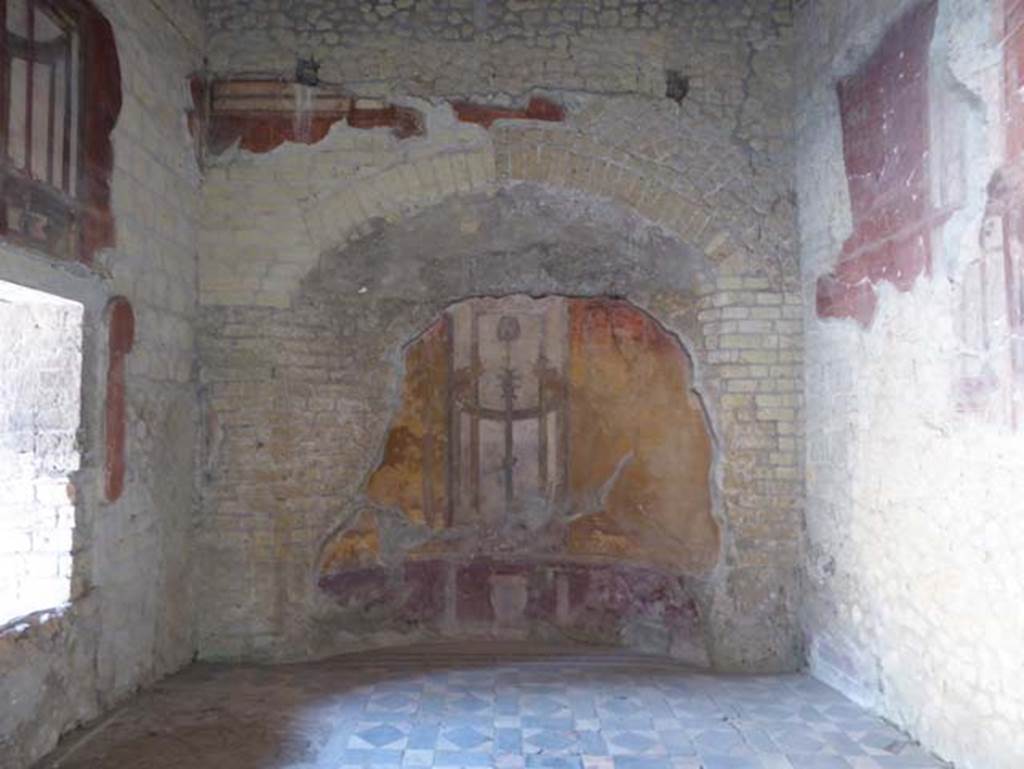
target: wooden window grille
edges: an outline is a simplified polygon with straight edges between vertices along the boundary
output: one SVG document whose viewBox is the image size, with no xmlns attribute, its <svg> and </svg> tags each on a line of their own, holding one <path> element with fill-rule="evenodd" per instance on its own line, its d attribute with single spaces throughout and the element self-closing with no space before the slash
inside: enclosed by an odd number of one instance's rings
<svg viewBox="0 0 1024 769">
<path fill-rule="evenodd" d="M 114 155 L 110 137 L 121 109 L 121 75 L 113 29 L 89 0 L 0 0 L 0 223 L 0 237 L 44 250 L 53 257 L 91 263 L 96 250 L 115 244 L 115 228 L 110 203 Z"/>
<path fill-rule="evenodd" d="M 80 30 L 81 5 L 57 0 L 3 0 L 0 4 L 4 30 L 0 82 L 0 143 L 3 147 L 3 205 L 0 209 L 0 227 L 7 238 L 43 249 L 55 256 L 74 259 L 77 255 L 79 211 L 82 196 L 79 188 L 82 142 L 83 57 Z"/>
</svg>

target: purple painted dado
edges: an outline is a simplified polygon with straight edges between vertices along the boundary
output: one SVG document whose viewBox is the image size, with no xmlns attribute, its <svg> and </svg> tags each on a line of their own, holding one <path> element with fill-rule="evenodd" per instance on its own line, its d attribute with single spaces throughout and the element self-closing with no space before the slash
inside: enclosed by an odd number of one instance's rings
<svg viewBox="0 0 1024 769">
<path fill-rule="evenodd" d="M 440 559 L 408 561 L 395 567 L 381 566 L 346 570 L 322 576 L 318 585 L 346 612 L 353 612 L 353 623 L 372 625 L 375 631 L 417 632 L 423 636 L 577 641 L 587 643 L 634 646 L 667 653 L 694 664 L 707 665 L 700 612 L 684 578 L 650 568 L 621 564 L 593 564 L 565 561 L 527 561 L 477 558 L 464 561 Z"/>
</svg>

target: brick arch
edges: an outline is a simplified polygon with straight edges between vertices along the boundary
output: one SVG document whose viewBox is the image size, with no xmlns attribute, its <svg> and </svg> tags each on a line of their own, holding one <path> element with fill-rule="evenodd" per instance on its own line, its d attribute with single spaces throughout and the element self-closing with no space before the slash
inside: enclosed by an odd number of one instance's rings
<svg viewBox="0 0 1024 769">
<path fill-rule="evenodd" d="M 489 144 L 463 152 L 443 152 L 413 163 L 398 164 L 313 201 L 307 213 L 314 222 L 318 216 L 334 220 L 328 226 L 340 243 L 360 234 L 374 218 L 394 219 L 443 201 L 446 197 L 522 181 L 540 183 L 572 193 L 584 193 L 616 201 L 706 253 L 723 255 L 738 249 L 757 250 L 757 242 L 735 228 L 738 215 L 761 217 L 774 191 L 760 191 L 745 178 L 750 166 L 739 147 L 701 116 L 648 100 L 618 99 L 577 110 L 567 123 L 513 120 L 500 120 L 488 132 Z M 643 113 L 642 124 L 631 117 Z M 345 213 L 340 219 L 332 219 L 338 211 Z"/>
<path fill-rule="evenodd" d="M 709 255 L 722 255 L 742 249 L 754 253 L 766 246 L 735 226 L 738 219 L 761 218 L 776 193 L 768 186 L 760 190 L 749 183 L 750 163 L 737 144 L 698 113 L 668 102 L 629 97 L 582 103 L 568 123 L 528 123 L 506 121 L 493 129 L 498 178 L 545 183 L 615 200 Z"/>
<path fill-rule="evenodd" d="M 745 157 L 724 137 L 678 110 L 657 108 L 654 128 L 635 125 L 629 114 L 644 112 L 628 99 L 614 106 L 572 106 L 566 123 L 499 122 L 489 129 L 449 122 L 402 147 L 382 134 L 383 151 L 339 179 L 331 146 L 291 149 L 243 162 L 223 172 L 236 178 L 237 190 L 213 187 L 216 196 L 258 187 L 252 203 L 232 198 L 234 226 L 201 247 L 207 335 L 246 350 L 227 361 L 208 355 L 206 365 L 216 368 L 210 403 L 227 445 L 244 437 L 254 421 L 279 432 L 274 473 L 323 478 L 318 485 L 297 488 L 287 511 L 279 508 L 274 477 L 237 491 L 231 466 L 212 483 L 215 510 L 243 506 L 277 522 L 273 541 L 289 566 L 255 594 L 246 609 L 280 629 L 270 643 L 274 654 L 327 653 L 346 641 L 346 626 L 318 601 L 312 576 L 323 539 L 350 507 L 375 460 L 400 378 L 402 346 L 450 304 L 471 297 L 515 294 L 623 297 L 652 314 L 690 349 L 725 459 L 717 483 L 724 531 L 722 554 L 703 595 L 712 663 L 725 668 L 785 667 L 797 656 L 791 565 L 766 565 L 763 550 L 769 541 L 788 557 L 799 534 L 800 472 L 797 439 L 799 392 L 800 298 L 786 228 L 773 224 L 773 205 L 789 205 L 771 186 L 760 190 Z M 498 232 L 536 231 L 538 214 L 550 217 L 542 236 L 515 248 Z M 210 284 L 209 257 L 222 247 L 235 252 L 216 266 L 223 287 Z M 295 194 L 254 186 L 292 176 Z M 343 131 L 325 139 L 347 149 L 357 138 Z M 262 228 L 238 233 L 239 216 Z M 517 206 L 515 197 L 537 200 L 537 208 Z M 430 142 L 444 131 L 444 148 Z M 645 139 L 630 146 L 630 132 Z"/>
<path fill-rule="evenodd" d="M 565 123 L 501 120 L 488 130 L 478 129 L 465 150 L 434 149 L 403 155 L 382 169 L 319 188 L 295 201 L 281 201 L 302 224 L 291 246 L 270 251 L 254 242 L 242 265 L 203 259 L 203 303 L 287 306 L 296 287 L 322 254 L 368 235 L 379 222 L 397 222 L 455 196 L 494 191 L 526 181 L 571 195 L 584 195 L 616 202 L 720 264 L 734 257 L 743 271 L 769 277 L 774 281 L 796 281 L 796 264 L 782 264 L 791 250 L 786 234 L 772 228 L 774 210 L 792 204 L 783 191 L 751 184 L 749 163 L 740 148 L 702 117 L 656 101 L 622 98 L 574 107 Z M 244 293 L 236 288 L 238 267 L 253 273 Z M 751 255 L 763 255 L 756 270 L 745 269 Z"/>
<path fill-rule="evenodd" d="M 627 207 L 602 198 L 529 182 L 503 185 L 494 192 L 449 196 L 440 203 L 390 223 L 379 223 L 371 236 L 359 238 L 325 254 L 297 291 L 291 309 L 274 312 L 295 317 L 299 327 L 326 326 L 348 336 L 365 326 L 371 338 L 360 335 L 360 379 L 377 383 L 368 409 L 373 415 L 358 430 L 364 449 L 351 465 L 353 479 L 338 496 L 334 515 L 319 521 L 323 536 L 354 515 L 359 519 L 354 530 L 342 532 L 336 544 L 340 553 L 375 559 L 378 545 L 391 541 L 396 529 L 410 526 L 385 515 L 362 515 L 382 446 L 396 447 L 388 431 L 395 393 L 412 367 L 399 353 L 448 307 L 470 297 L 548 296 L 591 311 L 595 318 L 628 305 L 644 329 L 658 329 L 657 340 L 674 340 L 665 350 L 669 360 L 682 354 L 688 383 L 672 390 L 697 403 L 706 435 L 711 435 L 717 400 L 708 408 L 707 351 L 697 314 L 702 298 L 714 293 L 713 265 L 663 228 L 653 226 Z M 351 611 L 365 598 L 384 612 L 384 605 L 375 603 L 378 591 L 424 590 L 422 609 L 437 608 L 416 632 L 444 632 L 443 611 L 433 599 L 447 591 L 433 581 L 442 578 L 474 582 L 475 567 L 451 573 L 444 558 L 421 558 L 409 566 L 408 582 L 393 570 L 334 563 L 315 579 L 307 575 L 304 590 L 316 585 L 314 619 L 325 644 L 344 644 Z M 666 554 L 655 568 L 642 557 L 632 564 L 641 571 L 618 572 L 611 559 L 595 580 L 609 579 L 630 592 L 643 583 L 655 592 L 689 574 L 677 611 L 689 618 L 673 632 L 673 653 L 707 665 L 709 627 L 702 619 L 712 598 L 708 587 L 721 559 L 717 531 L 729 531 L 719 476 L 703 469 L 711 506 L 700 518 L 707 547 L 689 568 L 669 568 Z M 320 537 L 294 556 L 317 568 L 311 560 L 323 557 Z M 332 333 L 323 344 L 331 355 L 345 356 Z M 569 565 L 579 586 L 589 579 L 585 571 Z M 325 451 L 351 429 L 339 424 L 337 440 L 324 439 Z M 487 621 L 474 614 L 476 631 L 485 632 Z M 544 573 L 531 571 L 523 578 L 544 580 Z M 718 439 L 710 460 L 718 467 Z M 382 496 L 373 504 L 391 509 Z M 576 401 L 572 412 L 582 414 L 582 404 Z M 503 562 L 494 568 L 520 568 Z M 680 521 L 691 520 L 679 510 Z"/>
</svg>

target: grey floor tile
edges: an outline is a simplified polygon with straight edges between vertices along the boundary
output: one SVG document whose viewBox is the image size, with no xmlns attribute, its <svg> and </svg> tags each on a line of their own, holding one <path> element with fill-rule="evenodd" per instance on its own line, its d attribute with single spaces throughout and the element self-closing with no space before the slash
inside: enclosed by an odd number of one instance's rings
<svg viewBox="0 0 1024 769">
<path fill-rule="evenodd" d="M 851 765 L 844 757 L 831 755 L 809 754 L 810 755 L 788 754 L 787 758 L 794 769 L 853 769 Z"/>
<path fill-rule="evenodd" d="M 672 765 L 668 757 L 647 756 L 616 756 L 614 759 L 614 769 L 672 769 Z"/>
<path fill-rule="evenodd" d="M 202 753 L 188 742 L 197 728 L 208 728 L 209 713 L 222 713 L 226 742 L 236 741 L 240 757 L 253 741 L 269 742 L 269 752 L 259 769 L 490 767 L 497 769 L 942 769 L 943 765 L 923 751 L 906 736 L 819 683 L 802 676 L 720 677 L 668 666 L 656 669 L 627 661 L 605 666 L 566 659 L 461 666 L 456 659 L 439 668 L 426 656 L 421 666 L 357 665 L 340 669 L 334 661 L 286 668 L 202 668 L 168 680 L 175 694 L 149 700 L 144 695 L 94 733 L 74 756 L 60 763 L 61 769 L 83 769 L 108 765 L 103 758 L 129 745 L 141 747 L 132 765 L 188 766 L 192 769 L 252 769 L 252 763 L 202 762 Z M 159 764 L 148 761 L 144 751 L 149 733 L 171 735 L 160 744 L 167 754 Z"/>
<path fill-rule="evenodd" d="M 701 755 L 703 769 L 763 769 L 763 765 L 757 756 L 735 756 Z"/>
</svg>

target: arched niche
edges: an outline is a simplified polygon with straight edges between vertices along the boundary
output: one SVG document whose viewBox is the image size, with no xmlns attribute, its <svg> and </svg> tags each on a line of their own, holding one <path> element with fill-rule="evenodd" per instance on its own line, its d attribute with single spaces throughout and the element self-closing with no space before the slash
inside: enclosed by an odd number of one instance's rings
<svg viewBox="0 0 1024 769">
<path fill-rule="evenodd" d="M 442 636 L 571 640 L 605 644 L 631 644 L 637 635 L 659 634 L 666 651 L 698 664 L 707 664 L 701 612 L 688 580 L 705 578 L 719 559 L 720 531 L 712 512 L 712 440 L 686 349 L 649 314 L 620 298 L 510 295 L 466 299 L 447 308 L 405 349 L 402 395 L 390 422 L 381 459 L 361 490 L 366 505 L 324 543 L 317 578 L 319 588 L 360 623 L 372 622 L 375 633 L 388 628 Z"/>
</svg>

